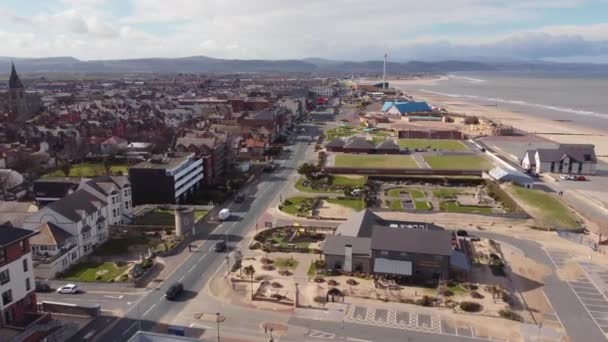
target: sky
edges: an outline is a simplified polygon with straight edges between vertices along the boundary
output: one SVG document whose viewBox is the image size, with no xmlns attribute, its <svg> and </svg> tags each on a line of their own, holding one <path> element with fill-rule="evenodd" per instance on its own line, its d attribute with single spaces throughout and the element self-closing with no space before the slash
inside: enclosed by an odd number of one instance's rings
<svg viewBox="0 0 608 342">
<path fill-rule="evenodd" d="M 380 1 L 358 0 L 45 0 L 0 0 L 0 56 L 23 57 L 72 56 L 83 60 L 158 57 L 180 57 L 202 55 L 219 58 L 250 59 L 297 59 L 311 57 L 344 60 L 380 60 L 386 51 L 393 61 L 464 59 L 534 59 L 595 62 L 608 62 L 608 0 L 386 0 Z"/>
</svg>

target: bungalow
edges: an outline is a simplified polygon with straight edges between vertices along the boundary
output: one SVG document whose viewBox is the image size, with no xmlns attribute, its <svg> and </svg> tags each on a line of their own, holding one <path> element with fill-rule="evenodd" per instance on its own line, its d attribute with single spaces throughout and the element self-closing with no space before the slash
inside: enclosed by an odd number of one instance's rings
<svg viewBox="0 0 608 342">
<path fill-rule="evenodd" d="M 115 154 L 124 150 L 128 148 L 128 141 L 120 137 L 112 136 L 101 143 L 100 150 L 102 154 Z"/>
<path fill-rule="evenodd" d="M 345 143 L 342 149 L 343 152 L 348 153 L 374 153 L 375 147 L 373 142 L 369 141 L 362 137 L 354 137 Z"/>
<path fill-rule="evenodd" d="M 450 259 L 453 253 L 453 245 L 452 234 L 433 224 L 414 222 L 392 221 L 383 220 L 368 209 L 354 214 L 338 227 L 334 235 L 327 237 L 323 245 L 323 253 L 328 271 L 347 272 L 358 272 L 388 277 L 396 277 L 409 279 L 426 280 L 446 279 L 449 275 L 450 265 Z"/>
<path fill-rule="evenodd" d="M 594 151 L 594 145 L 588 144 L 560 144 L 557 148 L 547 149 L 547 148 L 532 150 L 528 150 L 520 160 L 520 164 L 524 169 L 538 173 L 542 173 L 546 172 L 564 174 L 595 174 L 597 166 L 597 158 Z"/>
<path fill-rule="evenodd" d="M 432 111 L 431 107 L 425 102 L 385 102 L 383 106 L 382 111 L 388 113 L 386 114 L 405 116 L 410 113 L 419 112 L 428 112 Z"/>
<path fill-rule="evenodd" d="M 399 154 L 400 152 L 400 146 L 392 139 L 386 139 L 378 144 L 375 149 L 376 153 L 379 154 Z"/>
</svg>

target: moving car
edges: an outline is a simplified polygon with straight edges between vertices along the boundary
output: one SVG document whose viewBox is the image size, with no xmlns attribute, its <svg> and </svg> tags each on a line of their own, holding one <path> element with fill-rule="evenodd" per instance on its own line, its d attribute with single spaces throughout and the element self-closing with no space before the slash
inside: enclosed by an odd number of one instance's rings
<svg viewBox="0 0 608 342">
<path fill-rule="evenodd" d="M 214 250 L 217 252 L 222 252 L 226 250 L 226 242 L 224 240 L 220 240 L 215 243 Z"/>
<path fill-rule="evenodd" d="M 46 293 L 51 292 L 51 288 L 50 287 L 47 283 L 39 281 L 36 281 L 35 284 L 35 291 L 41 293 Z"/>
<path fill-rule="evenodd" d="M 184 289 L 183 284 L 182 284 L 178 282 L 173 284 L 169 287 L 165 293 L 165 297 L 169 300 L 173 300 L 179 296 L 183 291 Z"/>
<path fill-rule="evenodd" d="M 78 285 L 74 284 L 68 284 L 58 288 L 56 292 L 62 294 L 76 294 L 80 292 Z"/>
<path fill-rule="evenodd" d="M 224 221 L 231 217 L 231 213 L 230 209 L 226 208 L 223 209 L 221 209 L 218 214 L 218 217 L 220 221 Z"/>
<path fill-rule="evenodd" d="M 245 195 L 243 194 L 237 194 L 235 198 L 235 203 L 243 203 L 245 199 Z"/>
</svg>

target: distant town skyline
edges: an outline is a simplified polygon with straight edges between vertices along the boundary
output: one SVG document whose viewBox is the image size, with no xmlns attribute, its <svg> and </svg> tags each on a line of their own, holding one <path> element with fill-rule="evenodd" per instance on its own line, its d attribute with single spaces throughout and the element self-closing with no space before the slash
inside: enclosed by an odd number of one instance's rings
<svg viewBox="0 0 608 342">
<path fill-rule="evenodd" d="M 516 0 L 506 1 L 442 0 L 429 2 L 388 0 L 380 3 L 358 0 L 347 0 L 292 2 L 273 0 L 245 1 L 241 0 L 204 1 L 186 0 L 51 0 L 43 2 L 28 0 L 4 0 L 0 5 L 0 19 L 3 23 L 0 33 L 4 46 L 1 55 L 23 57 L 73 56 L 80 59 L 112 59 L 203 55 L 220 58 L 251 59 L 298 59 L 308 57 L 347 60 L 380 60 L 386 51 L 390 60 L 401 61 L 417 59 L 539 59 L 573 61 L 608 62 L 608 0 Z"/>
</svg>

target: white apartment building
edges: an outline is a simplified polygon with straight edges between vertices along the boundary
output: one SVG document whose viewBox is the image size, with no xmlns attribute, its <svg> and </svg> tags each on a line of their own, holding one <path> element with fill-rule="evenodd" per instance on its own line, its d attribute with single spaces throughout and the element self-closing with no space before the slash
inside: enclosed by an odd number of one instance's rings
<svg viewBox="0 0 608 342">
<path fill-rule="evenodd" d="M 113 225 L 128 224 L 132 219 L 132 208 L 131 185 L 127 176 L 100 176 L 82 183 L 79 188 L 87 191 L 108 204 L 108 224 Z"/>
</svg>

